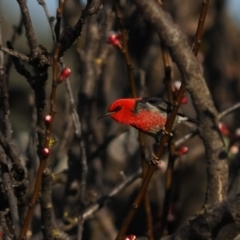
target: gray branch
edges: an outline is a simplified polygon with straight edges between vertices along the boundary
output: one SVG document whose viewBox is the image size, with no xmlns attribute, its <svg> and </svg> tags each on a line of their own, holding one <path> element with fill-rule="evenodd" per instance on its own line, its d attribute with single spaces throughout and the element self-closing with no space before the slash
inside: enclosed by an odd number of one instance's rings
<svg viewBox="0 0 240 240">
<path fill-rule="evenodd" d="M 227 155 L 218 126 L 218 114 L 203 76 L 199 63 L 192 53 L 185 36 L 173 22 L 168 13 L 167 15 L 155 0 L 132 0 L 134 2 L 142 13 L 143 17 L 153 25 L 161 38 L 169 49 L 173 60 L 175 61 L 181 73 L 183 80 L 187 84 L 187 89 L 191 95 L 195 107 L 198 115 L 198 119 L 200 123 L 199 134 L 203 141 L 206 151 L 208 182 L 206 198 L 206 204 L 210 207 L 226 199 L 227 195 L 227 191 L 228 167 L 226 159 Z"/>
</svg>

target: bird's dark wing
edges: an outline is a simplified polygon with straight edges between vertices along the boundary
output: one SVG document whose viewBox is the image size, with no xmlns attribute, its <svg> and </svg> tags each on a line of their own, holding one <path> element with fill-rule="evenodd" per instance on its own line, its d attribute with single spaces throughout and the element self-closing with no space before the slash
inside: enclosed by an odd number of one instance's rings
<svg viewBox="0 0 240 240">
<path fill-rule="evenodd" d="M 141 109 L 145 108 L 145 109 L 149 110 L 148 107 L 149 105 L 147 104 L 150 104 L 154 106 L 161 111 L 166 113 L 169 114 L 172 112 L 173 106 L 171 103 L 161 98 L 151 98 L 145 97 L 147 98 L 144 98 L 137 100 L 136 108 L 135 111 L 137 112 Z M 186 116 L 181 108 L 178 111 L 178 116 L 185 118 L 186 118 L 187 121 L 192 122 L 196 124 L 198 124 L 198 121 L 194 119 L 187 117 Z"/>
<path fill-rule="evenodd" d="M 147 108 L 148 106 L 148 104 L 150 104 L 154 106 L 159 109 L 159 110 L 167 113 L 171 113 L 172 109 L 172 104 L 165 100 L 160 98 L 144 98 L 137 100 L 136 108 Z M 138 110 L 140 109 L 135 109 L 136 112 L 140 111 Z"/>
</svg>

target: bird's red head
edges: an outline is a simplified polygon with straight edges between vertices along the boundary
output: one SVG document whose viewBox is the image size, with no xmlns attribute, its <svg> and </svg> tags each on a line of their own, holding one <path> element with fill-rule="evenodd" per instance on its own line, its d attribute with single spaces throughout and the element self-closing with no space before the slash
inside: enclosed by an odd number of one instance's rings
<svg viewBox="0 0 240 240">
<path fill-rule="evenodd" d="M 127 99 L 119 99 L 114 102 L 109 106 L 108 111 L 107 113 L 102 116 L 109 116 L 113 118 L 116 122 L 124 124 L 131 124 L 135 115 L 134 112 L 136 101 L 137 100 L 139 100 L 135 98 L 131 98 Z"/>
</svg>

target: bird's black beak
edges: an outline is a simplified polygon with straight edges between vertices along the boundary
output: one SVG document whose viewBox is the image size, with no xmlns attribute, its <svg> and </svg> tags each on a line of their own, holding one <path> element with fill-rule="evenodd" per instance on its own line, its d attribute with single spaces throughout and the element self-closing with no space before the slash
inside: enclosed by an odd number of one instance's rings
<svg viewBox="0 0 240 240">
<path fill-rule="evenodd" d="M 105 113 L 98 118 L 98 120 L 99 120 L 114 113 L 115 112 L 107 112 Z"/>
</svg>

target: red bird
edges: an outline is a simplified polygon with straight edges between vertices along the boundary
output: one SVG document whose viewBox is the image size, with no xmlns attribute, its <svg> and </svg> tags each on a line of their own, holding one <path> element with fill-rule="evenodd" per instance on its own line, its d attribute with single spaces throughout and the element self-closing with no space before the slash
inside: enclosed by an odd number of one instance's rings
<svg viewBox="0 0 240 240">
<path fill-rule="evenodd" d="M 132 126 L 140 131 L 153 137 L 158 141 L 165 129 L 165 125 L 167 120 L 168 115 L 172 112 L 173 105 L 167 101 L 160 98 L 130 98 L 126 99 L 119 99 L 112 103 L 108 109 L 108 112 L 102 115 L 100 118 L 107 116 L 109 116 L 119 123 Z M 186 117 L 183 113 L 181 109 L 180 109 L 174 123 L 174 127 L 178 123 L 185 121 L 189 121 L 197 124 L 197 121 L 193 119 Z"/>
</svg>

